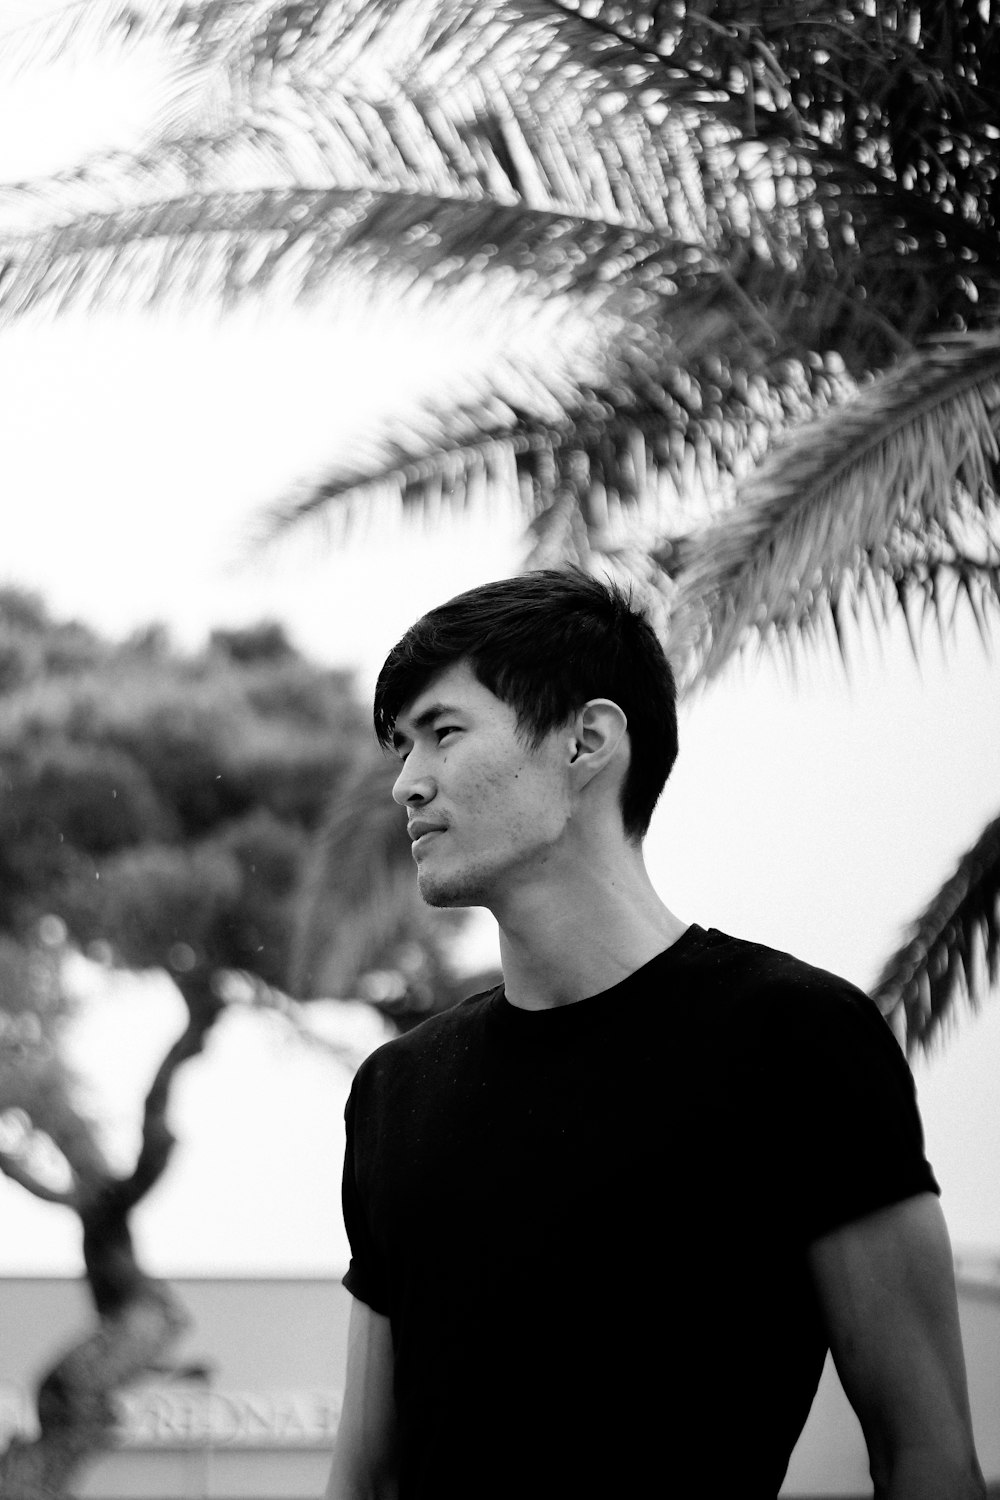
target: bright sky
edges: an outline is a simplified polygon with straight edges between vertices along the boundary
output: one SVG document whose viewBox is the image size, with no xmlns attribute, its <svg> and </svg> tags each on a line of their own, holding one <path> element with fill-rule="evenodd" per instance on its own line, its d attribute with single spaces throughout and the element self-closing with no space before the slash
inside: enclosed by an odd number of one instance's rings
<svg viewBox="0 0 1000 1500">
<path fill-rule="evenodd" d="M 385 512 L 349 547 L 331 548 L 310 528 L 284 550 L 246 562 L 243 543 L 259 507 L 280 497 L 382 410 L 399 408 L 496 358 L 501 332 L 469 328 L 463 312 L 451 326 L 373 317 L 356 304 L 331 314 L 275 309 L 216 320 L 200 314 L 31 320 L 0 330 L 0 479 L 6 506 L 0 579 L 41 589 L 54 612 L 75 614 L 113 633 L 160 618 L 191 646 L 213 625 L 280 617 L 301 646 L 330 663 L 355 665 L 365 694 L 388 647 L 418 613 L 459 589 L 515 569 L 520 528 L 509 507 L 417 528 Z M 787 948 L 866 985 L 903 930 L 1000 804 L 1000 706 L 995 667 L 964 618 L 946 658 L 931 636 L 918 671 L 900 630 L 858 652 L 850 679 L 826 656 L 806 659 L 797 685 L 771 660 L 738 669 L 682 711 L 682 754 L 647 841 L 649 864 L 666 902 L 683 917 Z M 205 1057 L 187 1065 L 178 1092 L 175 1127 L 181 1143 L 170 1173 L 136 1218 L 147 1263 L 156 1271 L 337 1271 L 343 1256 L 336 1195 L 346 1070 L 240 1015 L 220 1028 Z M 1000 1005 L 975 1018 L 963 1014 L 944 1051 L 916 1072 L 929 1143 L 956 1243 L 1000 1249 L 1000 1115 L 993 1092 L 1000 1061 Z M 128 1120 L 165 1042 L 179 1026 L 176 995 L 154 983 L 137 1009 L 116 990 L 95 997 L 77 1047 L 94 1106 Z M 79 1264 L 73 1217 L 0 1181 L 0 1270 L 77 1271 Z M 501 334 L 523 353 L 552 336 L 543 319 Z M 67 149 L 50 99 L 44 143 L 46 165 Z M 122 129 L 105 88 L 102 130 Z M 484 950 L 495 951 L 488 922 L 477 929 Z"/>
</svg>

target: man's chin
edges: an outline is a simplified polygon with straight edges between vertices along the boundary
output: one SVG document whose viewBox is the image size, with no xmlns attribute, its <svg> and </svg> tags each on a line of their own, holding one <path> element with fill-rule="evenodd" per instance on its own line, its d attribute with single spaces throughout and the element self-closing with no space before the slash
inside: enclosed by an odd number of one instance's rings
<svg viewBox="0 0 1000 1500">
<path fill-rule="evenodd" d="M 418 891 L 425 904 L 434 908 L 450 908 L 474 906 L 483 904 L 482 900 L 469 887 L 442 877 L 437 878 L 428 871 L 420 870 L 417 878 Z"/>
</svg>

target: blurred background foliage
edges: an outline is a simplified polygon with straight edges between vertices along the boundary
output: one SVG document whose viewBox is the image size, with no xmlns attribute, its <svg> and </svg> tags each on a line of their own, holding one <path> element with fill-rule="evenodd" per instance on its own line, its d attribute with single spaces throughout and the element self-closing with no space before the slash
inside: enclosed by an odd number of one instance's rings
<svg viewBox="0 0 1000 1500">
<path fill-rule="evenodd" d="M 368 861 L 395 864 L 413 886 L 408 841 L 390 792 L 394 769 L 374 747 L 367 710 L 357 701 L 350 674 L 321 668 L 300 656 L 278 624 L 213 632 L 203 652 L 187 656 L 174 649 L 164 628 L 151 627 L 122 642 L 109 642 L 79 623 L 54 621 L 37 598 L 6 588 L 0 598 L 0 931 L 29 946 L 54 917 L 82 950 L 132 968 L 159 966 L 178 976 L 243 970 L 261 984 L 287 990 L 294 970 L 297 991 L 382 999 L 405 1024 L 411 1012 L 455 998 L 443 940 L 459 919 L 437 917 L 414 898 L 379 916 L 352 900 L 339 944 L 335 892 L 352 889 L 357 869 Z M 308 963 L 297 938 L 303 906 L 320 902 L 326 910 L 325 944 L 311 940 Z M 350 808 L 356 823 L 348 840 L 331 838 L 330 805 Z M 324 947 L 337 948 L 336 988 L 322 988 L 331 975 Z"/>
</svg>

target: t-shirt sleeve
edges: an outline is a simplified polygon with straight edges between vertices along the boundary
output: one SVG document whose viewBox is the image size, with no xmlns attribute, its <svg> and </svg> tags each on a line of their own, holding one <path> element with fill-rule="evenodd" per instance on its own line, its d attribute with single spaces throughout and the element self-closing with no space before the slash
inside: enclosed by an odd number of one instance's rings
<svg viewBox="0 0 1000 1500">
<path fill-rule="evenodd" d="M 351 1259 L 342 1283 L 351 1294 L 380 1314 L 389 1315 L 389 1300 L 384 1260 L 379 1251 L 372 1232 L 369 1206 L 365 1200 L 365 1107 L 359 1100 L 359 1075 L 355 1080 L 345 1110 L 346 1141 L 342 1185 L 342 1203 L 344 1223 L 351 1250 Z"/>
<path fill-rule="evenodd" d="M 940 1190 L 926 1158 L 913 1078 L 901 1048 L 873 1001 L 852 986 L 823 977 L 779 998 L 765 1031 L 772 1139 L 766 1146 L 780 1173 L 776 1180 L 783 1213 L 801 1243 L 807 1243 L 833 1229 L 912 1196 Z"/>
</svg>

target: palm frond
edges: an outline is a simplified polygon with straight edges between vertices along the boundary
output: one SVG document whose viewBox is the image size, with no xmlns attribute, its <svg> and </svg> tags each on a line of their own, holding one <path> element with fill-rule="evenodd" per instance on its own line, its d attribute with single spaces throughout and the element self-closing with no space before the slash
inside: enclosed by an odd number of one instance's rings
<svg viewBox="0 0 1000 1500">
<path fill-rule="evenodd" d="M 6 32 L 0 54 L 0 78 L 14 80 L 22 74 L 69 62 L 78 67 L 106 56 L 111 48 L 127 51 L 159 45 L 169 66 L 170 84 L 161 103 L 157 127 L 160 132 L 176 131 L 206 109 L 213 118 L 218 116 L 216 93 L 234 48 L 238 50 L 241 38 L 267 7 L 264 0 L 170 0 L 148 0 L 139 8 L 128 0 L 78 0 L 54 13 Z"/>
<path fill-rule="evenodd" d="M 433 285 L 475 283 L 485 271 L 513 268 L 550 296 L 614 290 L 629 300 L 629 338 L 647 367 L 681 368 L 701 386 L 701 405 L 728 376 L 767 371 L 780 380 L 789 361 L 814 369 L 823 380 L 823 349 L 835 348 L 846 369 L 864 370 L 909 347 L 908 332 L 895 330 L 874 299 L 855 299 L 827 277 L 824 256 L 808 251 L 788 268 L 730 238 L 710 249 L 662 232 L 521 205 L 487 189 L 501 167 L 482 156 L 483 180 L 469 188 L 467 164 L 425 160 L 406 189 L 379 185 L 391 173 L 389 160 L 334 161 L 335 151 L 308 125 L 285 119 L 273 129 L 266 122 L 243 122 L 225 131 L 168 142 L 144 159 L 114 152 L 71 174 L 0 193 L 8 221 L 19 206 L 37 219 L 76 215 L 56 229 L 7 238 L 8 308 L 15 280 L 22 285 L 24 308 L 33 306 L 32 279 L 39 274 L 47 294 L 86 295 L 88 262 L 108 261 L 101 296 L 141 301 L 148 289 L 136 275 L 136 261 L 165 264 L 153 284 L 162 295 L 215 295 L 227 280 L 217 275 L 228 254 L 259 263 L 253 287 L 261 289 L 290 262 L 320 261 L 313 288 L 370 249 L 367 267 L 395 265 Z M 318 183 L 340 174 L 360 173 L 363 182 L 326 188 Z M 139 182 L 151 201 L 119 207 L 122 196 L 135 197 Z M 171 258 L 185 268 L 172 285 Z M 435 191 L 410 191 L 427 178 Z M 401 145 L 386 138 L 390 157 Z"/>
<path fill-rule="evenodd" d="M 247 53 L 254 56 L 257 76 L 267 83 L 275 71 L 288 76 L 319 76 L 323 71 L 363 65 L 379 71 L 425 77 L 441 90 L 474 72 L 530 72 L 542 87 L 551 82 L 552 66 L 565 65 L 564 78 L 586 69 L 593 75 L 598 58 L 608 69 L 636 62 L 635 45 L 609 46 L 607 39 L 594 40 L 591 31 L 575 17 L 542 0 L 445 0 L 428 7 L 424 0 L 367 0 L 346 6 L 335 0 L 323 0 L 301 9 L 302 19 L 289 44 L 286 6 L 277 4 L 259 21 Z"/>
<path fill-rule="evenodd" d="M 276 147 L 265 126 L 242 122 L 205 132 L 191 132 L 157 141 L 146 151 L 113 150 L 97 152 L 71 168 L 42 177 L 0 184 L 0 218 L 6 244 L 26 243 L 35 235 L 51 237 L 55 228 L 85 218 L 93 219 L 150 203 L 175 201 L 208 183 L 218 192 L 237 185 L 240 191 L 298 185 L 294 153 L 297 143 L 286 129 Z"/>
<path fill-rule="evenodd" d="M 434 6 L 415 0 L 408 4 L 366 3 L 333 39 L 328 22 L 331 5 L 311 7 L 307 33 L 283 51 L 279 77 L 300 94 L 317 93 L 321 102 L 343 94 L 385 114 L 399 96 L 425 116 L 408 140 L 400 120 L 391 120 L 381 161 L 399 178 L 400 162 L 423 136 L 418 158 L 426 164 L 427 136 L 470 132 L 488 136 L 486 156 L 499 195 L 513 189 L 522 203 L 659 229 L 722 255 L 753 243 L 758 256 L 786 266 L 822 250 L 822 273 L 799 278 L 814 289 L 832 281 L 842 317 L 865 303 L 869 326 L 877 319 L 881 297 L 914 310 L 895 353 L 912 337 L 926 334 L 933 303 L 921 292 L 935 280 L 912 254 L 909 278 L 898 271 L 903 235 L 897 226 L 891 244 L 870 246 L 865 261 L 890 260 L 892 274 L 878 277 L 867 264 L 858 272 L 856 243 L 873 188 L 867 171 L 853 181 L 838 158 L 813 163 L 820 139 L 810 136 L 793 162 L 789 142 L 753 132 L 752 159 L 741 149 L 748 136 L 745 119 L 728 125 L 699 67 L 686 94 L 683 68 L 659 69 L 659 90 L 647 90 L 637 73 L 635 45 L 617 49 L 589 21 L 547 3 L 471 5 L 469 0 Z M 824 214 L 852 225 L 850 236 L 825 233 L 817 224 Z M 465 162 L 463 182 L 479 189 L 483 181 Z M 625 75 L 618 77 L 612 65 L 620 50 Z M 764 56 L 759 46 L 743 39 L 755 59 Z"/>
<path fill-rule="evenodd" d="M 873 7 L 861 0 L 846 5 L 780 0 L 749 4 L 724 0 L 717 4 L 658 6 L 611 1 L 585 7 L 592 35 L 635 47 L 643 83 L 632 85 L 647 110 L 689 102 L 701 120 L 697 158 L 709 202 L 735 189 L 738 197 L 761 192 L 774 244 L 790 233 L 793 249 L 810 230 L 827 251 L 828 281 L 835 280 L 846 303 L 868 300 L 911 342 L 947 329 L 994 326 L 998 301 L 998 213 L 995 124 L 1000 105 L 1000 82 L 995 65 L 996 21 L 970 0 L 945 7 L 904 3 Z M 581 6 L 554 2 L 579 26 Z M 758 187 L 745 167 L 752 158 L 761 165 Z"/>
<path fill-rule="evenodd" d="M 257 0 L 186 0 L 147 0 L 139 7 L 131 0 L 76 0 L 54 12 L 11 29 L 5 34 L 2 57 L 2 71 L 10 77 L 24 70 L 42 68 L 69 55 L 79 58 L 98 54 L 110 44 L 133 45 L 152 39 L 196 49 L 207 49 L 231 42 L 241 31 L 254 24 L 264 10 L 274 8 Z"/>
<path fill-rule="evenodd" d="M 957 279 L 942 275 L 942 251 L 903 253 L 905 194 L 893 201 L 893 214 L 871 215 L 871 168 L 850 179 L 827 159 L 810 167 L 806 155 L 791 172 L 787 148 L 770 158 L 766 141 L 750 166 L 703 99 L 699 110 L 673 102 L 654 117 L 640 88 L 609 90 L 606 73 L 577 77 L 584 64 L 560 33 L 555 43 L 546 7 L 528 6 L 528 19 L 499 2 L 488 46 L 470 22 L 468 5 L 335 7 L 318 2 L 305 8 L 263 7 L 264 34 L 249 27 L 240 45 L 287 59 L 289 65 L 238 121 L 212 139 L 166 140 L 163 153 L 98 160 L 63 181 L 22 185 L 19 191 L 54 215 L 117 211 L 124 197 L 150 205 L 200 192 L 335 187 L 492 202 L 499 208 L 531 208 L 659 232 L 663 241 L 724 272 L 730 260 L 734 285 L 753 265 L 758 283 L 746 300 L 756 308 L 756 340 L 779 345 L 796 323 L 809 325 L 793 342 L 814 352 L 836 347 L 850 370 L 871 369 L 929 332 L 942 312 L 968 315 L 967 301 L 939 309 L 942 288 Z M 655 303 L 674 290 L 669 274 L 685 267 L 684 256 L 659 247 L 622 262 L 613 243 L 605 243 L 606 277 L 626 278 Z M 502 237 L 506 220 L 469 217 L 469 234 L 452 238 L 453 254 L 475 265 L 482 245 L 473 231 Z M 465 68 L 445 95 L 429 86 L 442 80 L 429 68 L 456 46 Z M 559 76 L 574 83 L 549 99 L 537 56 L 561 58 Z M 965 263 L 961 285 L 989 279 L 996 255 L 984 271 Z M 502 66 L 489 49 L 507 37 L 515 60 Z M 358 38 L 371 40 L 379 61 L 368 64 Z M 549 39 L 539 52 L 531 40 L 536 21 Z M 318 36 L 325 38 L 309 72 L 310 46 Z M 892 221 L 891 231 L 880 238 L 871 227 Z M 549 275 L 552 262 L 531 268 L 534 274 Z M 856 248 L 862 225 L 866 239 L 864 256 Z"/>
<path fill-rule="evenodd" d="M 385 446 L 373 440 L 368 448 L 369 462 L 365 465 L 365 450 L 352 449 L 358 464 L 352 470 L 343 465 L 327 476 L 301 486 L 261 514 L 258 533 L 250 538 L 251 546 L 267 545 L 311 517 L 321 522 L 327 538 L 347 538 L 358 521 L 381 499 L 420 511 L 425 520 L 432 520 L 444 504 L 457 512 L 466 507 L 484 484 L 496 488 L 513 488 L 520 465 L 533 466 L 550 457 L 556 438 L 541 424 L 524 423 L 516 430 L 500 429 L 482 433 L 466 441 L 437 444 L 422 457 L 405 458 L 393 441 Z"/>
<path fill-rule="evenodd" d="M 532 559 L 542 550 L 558 553 L 557 534 L 563 534 L 563 516 L 567 505 L 583 528 L 587 550 L 603 552 L 633 527 L 636 514 L 658 513 L 652 443 L 648 445 L 640 424 L 618 420 L 588 425 L 564 417 L 555 422 L 510 412 L 510 425 L 488 425 L 485 420 L 497 403 L 488 401 L 468 414 L 467 435 L 459 435 L 460 408 L 447 411 L 451 433 L 431 444 L 428 437 L 435 417 L 428 415 L 427 426 L 412 432 L 413 448 L 426 444 L 424 455 L 408 456 L 399 449 L 402 422 L 394 420 L 390 439 L 371 440 L 366 449 L 351 445 L 358 464 L 352 471 L 342 464 L 328 476 L 303 486 L 263 512 L 257 533 L 249 538 L 251 547 L 270 544 L 311 516 L 322 525 L 326 540 L 343 540 L 380 501 L 419 513 L 425 522 L 475 506 L 487 493 L 519 496 L 528 526 Z"/>
<path fill-rule="evenodd" d="M 837 610 L 858 582 L 867 578 L 896 592 L 897 581 L 917 576 L 907 552 L 918 538 L 929 539 L 926 599 L 935 608 L 934 582 L 949 548 L 962 555 L 971 530 L 985 551 L 981 561 L 991 565 L 996 544 L 998 433 L 1000 426 L 1000 335 L 960 337 L 919 353 L 804 429 L 767 459 L 742 486 L 735 504 L 700 533 L 668 543 L 656 556 L 676 585 L 671 634 L 678 656 L 690 655 L 689 680 L 707 681 L 754 636 L 788 638 L 812 630 L 823 617 L 837 625 Z M 989 585 L 994 575 L 989 565 L 979 575 Z"/>
<path fill-rule="evenodd" d="M 80 214 L 175 197 L 192 190 L 239 191 L 287 186 L 367 188 L 556 210 L 611 223 L 667 227 L 668 213 L 691 235 L 700 232 L 681 197 L 674 213 L 662 171 L 642 174 L 605 159 L 617 144 L 609 133 L 561 128 L 549 118 L 542 133 L 528 113 L 506 107 L 502 92 L 478 99 L 476 111 L 443 106 L 441 101 L 396 91 L 386 100 L 306 87 L 270 96 L 266 103 L 213 130 L 164 137 L 137 154 L 116 150 L 91 156 L 67 172 L 0 187 L 0 210 L 8 224 L 14 215 L 62 223 Z"/>
<path fill-rule="evenodd" d="M 612 46 L 614 59 L 658 65 L 653 77 L 685 76 L 700 82 L 703 95 L 741 100 L 760 134 L 779 123 L 796 134 L 824 131 L 829 139 L 837 129 L 860 136 L 858 123 L 865 120 L 869 145 L 877 139 L 880 124 L 891 124 L 887 140 L 894 163 L 901 167 L 916 155 L 937 156 L 937 172 L 970 171 L 970 156 L 952 162 L 933 146 L 950 133 L 963 133 L 973 149 L 994 113 L 988 106 L 997 88 L 994 64 L 994 15 L 975 0 L 889 0 L 876 8 L 862 0 L 835 5 L 824 0 L 715 0 L 711 7 L 690 3 L 660 4 L 655 0 L 599 0 L 585 5 L 576 0 L 549 0 L 549 5 Z"/>
<path fill-rule="evenodd" d="M 455 495 L 465 473 L 480 473 L 483 456 L 514 443 L 527 478 L 539 478 L 531 456 L 543 453 L 586 504 L 600 487 L 614 504 L 646 489 L 647 470 L 662 469 L 679 481 L 688 450 L 728 471 L 743 447 L 741 425 L 761 426 L 764 383 L 745 373 L 765 316 L 756 306 L 765 280 L 751 265 L 742 285 L 729 268 L 707 263 L 699 278 L 694 248 L 657 235 L 518 207 L 394 193 L 290 188 L 258 193 L 196 195 L 109 214 L 87 214 L 61 229 L 13 242 L 0 271 L 0 319 L 41 306 L 145 305 L 166 299 L 215 298 L 221 306 L 250 295 L 356 297 L 361 276 L 367 297 L 408 298 L 418 307 L 436 293 L 482 294 L 495 324 L 500 307 L 508 337 L 529 319 L 552 336 L 527 362 L 523 345 L 490 366 L 489 379 L 457 401 L 454 390 L 415 429 L 397 418 L 392 435 L 362 454 L 352 450 L 306 497 L 277 507 L 289 519 L 371 485 L 401 484 L 411 500 L 442 486 Z M 792 391 L 787 345 L 780 347 L 780 382 Z M 734 367 L 745 353 L 739 378 L 712 353 L 723 348 Z M 477 254 L 487 269 L 470 270 L 469 248 L 487 246 Z M 635 321 L 636 298 L 650 320 L 648 329 Z M 638 467 L 634 461 L 637 442 L 649 455 Z"/>
<path fill-rule="evenodd" d="M 371 272 L 389 264 L 410 279 L 423 278 L 416 296 L 500 271 L 531 277 L 550 296 L 596 294 L 600 300 L 614 289 L 615 278 L 640 262 L 649 273 L 665 275 L 691 248 L 655 234 L 551 212 L 415 194 L 357 189 L 280 188 L 270 191 L 195 194 L 111 212 L 84 215 L 47 233 L 9 239 L 0 245 L 0 315 L 10 318 L 48 301 L 61 308 L 112 302 L 143 306 L 167 296 L 230 299 L 279 287 L 290 297 L 321 295 L 335 271 L 357 267 Z"/>
<path fill-rule="evenodd" d="M 595 114 L 571 91 L 540 112 L 534 100 L 509 79 L 469 77 L 442 97 L 424 86 L 407 88 L 391 77 L 353 79 L 339 70 L 334 84 L 308 77 L 279 81 L 203 133 L 162 132 L 149 148 L 132 158 L 120 151 L 89 158 L 66 174 L 12 185 L 0 197 L 8 213 L 32 202 L 63 222 L 73 214 L 174 196 L 183 190 L 275 188 L 283 185 L 360 187 L 496 201 L 659 230 L 670 237 L 705 242 L 707 230 L 692 147 L 680 116 L 672 115 L 653 130 L 640 113 L 623 108 L 609 115 Z"/>
<path fill-rule="evenodd" d="M 761 213 L 758 199 L 759 157 L 752 163 L 734 148 L 744 139 L 745 119 L 727 120 L 717 98 L 709 102 L 701 76 L 658 59 L 654 68 L 630 40 L 622 43 L 595 31 L 591 22 L 545 0 L 454 1 L 429 7 L 416 0 L 404 6 L 380 0 L 367 9 L 377 17 L 378 51 L 384 66 L 405 87 L 441 98 L 461 97 L 470 89 L 492 101 L 503 100 L 503 114 L 516 120 L 524 154 L 555 182 L 560 175 L 558 159 L 550 175 L 546 158 L 566 148 L 575 160 L 577 143 L 586 145 L 590 164 L 574 176 L 604 217 L 612 217 L 611 203 L 631 222 L 651 223 L 704 244 L 713 244 L 736 223 L 763 244 L 770 244 L 773 213 Z M 302 70 L 321 77 L 324 61 L 307 53 L 295 61 Z M 786 151 L 783 147 L 771 166 L 780 175 Z M 563 187 L 556 200 L 571 206 Z"/>
<path fill-rule="evenodd" d="M 525 203 L 631 222 L 666 225 L 668 209 L 675 233 L 693 234 L 697 225 L 698 182 L 685 120 L 679 111 L 654 125 L 626 94 L 595 110 L 578 77 L 573 88 L 538 89 L 545 75 L 527 77 L 524 66 L 535 56 L 530 36 L 539 25 L 551 33 L 552 16 L 529 17 L 493 0 L 494 22 L 485 32 L 483 8 L 466 4 L 347 4 L 333 0 L 297 5 L 249 0 L 207 0 L 201 7 L 165 0 L 145 16 L 120 3 L 74 6 L 65 24 L 29 27 L 24 54 L 37 62 L 71 47 L 127 35 L 131 41 L 156 36 L 228 75 L 240 120 L 263 135 L 291 125 L 294 115 L 316 136 L 314 156 L 327 149 L 337 185 L 392 185 L 414 191 L 439 191 L 442 161 L 464 186 L 512 191 Z M 467 68 L 443 87 L 444 34 L 463 42 L 489 35 L 488 66 Z M 144 197 L 145 162 L 136 160 L 133 176 Z M 607 95 L 606 80 L 594 74 L 590 86 Z"/>
<path fill-rule="evenodd" d="M 824 317 L 839 318 L 838 305 L 816 298 L 814 323 L 796 317 L 798 276 L 745 253 L 731 263 L 659 234 L 499 203 L 365 190 L 288 188 L 253 193 L 197 194 L 113 213 L 86 215 L 46 236 L 23 237 L 0 260 L 0 320 L 37 307 L 143 305 L 186 297 L 216 300 L 221 308 L 251 295 L 352 301 L 359 296 L 422 307 L 433 297 L 438 318 L 447 311 L 442 295 L 479 296 L 480 315 L 513 334 L 528 318 L 551 333 L 547 346 L 526 358 L 523 340 L 492 365 L 475 390 L 448 390 L 415 421 L 397 416 L 388 432 L 347 450 L 325 476 L 277 504 L 273 519 L 286 523 L 324 507 L 355 506 L 386 487 L 418 505 L 444 494 L 460 504 L 464 490 L 516 460 L 536 547 L 548 545 L 575 504 L 591 545 L 607 546 L 607 512 L 643 500 L 665 478 L 676 493 L 694 478 L 707 494 L 747 468 L 770 433 L 836 394 L 837 380 L 800 338 L 822 340 Z"/>
<path fill-rule="evenodd" d="M 787 74 L 808 52 L 787 36 L 788 5 L 718 6 L 721 42 L 701 11 L 655 12 L 656 53 L 643 9 L 604 6 L 584 16 L 540 0 L 472 6 L 470 1 L 247 6 L 234 30 L 239 5 L 221 0 L 212 10 L 246 79 L 247 112 L 225 132 L 168 141 L 163 152 L 95 161 L 64 181 L 25 187 L 51 216 L 87 206 L 62 228 L 9 244 L 0 282 L 0 316 L 33 307 L 201 295 L 227 302 L 254 293 L 334 296 L 345 275 L 366 273 L 417 299 L 461 284 L 498 287 L 498 270 L 509 274 L 501 295 L 520 295 L 529 280 L 553 295 L 591 299 L 575 315 L 613 314 L 630 354 L 623 377 L 579 385 L 543 436 L 536 407 L 496 422 L 490 412 L 504 390 L 490 390 L 478 429 L 459 411 L 449 425 L 430 412 L 426 432 L 394 434 L 359 462 L 354 454 L 282 513 L 291 516 L 390 484 L 409 499 L 443 488 L 455 496 L 486 467 L 519 456 L 522 480 L 543 462 L 554 489 L 531 512 L 540 541 L 569 516 L 601 501 L 652 475 L 677 480 L 693 454 L 703 489 L 726 484 L 756 460 L 766 435 L 838 394 L 824 352 L 834 348 L 851 373 L 877 369 L 936 324 L 942 284 L 973 286 L 945 311 L 960 323 L 998 268 L 984 252 L 957 277 L 943 276 L 939 205 L 894 178 L 890 159 L 856 160 L 843 147 L 851 64 L 878 56 L 867 21 L 816 3 L 801 20 L 812 41 L 831 51 L 834 81 L 808 80 L 833 124 L 820 133 L 788 103 Z M 914 65 L 914 44 L 901 31 L 890 57 L 895 88 Z M 910 199 L 929 221 L 904 254 Z M 755 130 L 758 150 L 752 166 L 739 147 Z M 630 462 L 636 440 L 646 447 L 645 473 Z M 126 192 L 149 200 L 124 209 L 110 204 Z M 769 110 L 767 129 L 747 117 L 747 106 Z M 881 192 L 892 212 L 869 211 Z M 870 108 L 887 110 L 885 89 Z"/>
<path fill-rule="evenodd" d="M 477 502 L 484 487 L 518 496 L 530 530 L 531 558 L 551 555 L 561 534 L 576 557 L 651 544 L 665 525 L 674 531 L 704 512 L 704 497 L 714 495 L 751 461 L 764 436 L 818 408 L 838 385 L 820 362 L 796 364 L 786 356 L 761 373 L 734 367 L 743 352 L 736 328 L 742 308 L 723 314 L 722 299 L 689 298 L 676 293 L 678 340 L 649 338 L 609 301 L 600 319 L 580 320 L 571 301 L 509 304 L 501 346 L 492 341 L 478 371 L 474 366 L 436 386 L 434 395 L 408 414 L 398 409 L 369 431 L 352 432 L 325 473 L 302 482 L 261 515 L 254 543 L 271 541 L 311 517 L 321 523 L 327 541 L 345 538 L 370 506 L 384 502 L 432 516 Z"/>
<path fill-rule="evenodd" d="M 954 1017 L 957 1000 L 963 993 L 974 1008 L 982 1002 L 989 987 L 1000 981 L 1000 815 L 989 823 L 970 850 L 961 857 L 955 870 L 914 923 L 906 942 L 887 960 L 871 993 L 887 1018 L 904 1017 L 907 1052 L 929 1048 L 941 1037 L 942 1029 Z"/>
<path fill-rule="evenodd" d="M 989 202 L 970 196 L 966 179 L 943 184 L 961 190 L 924 222 L 937 201 L 885 162 L 847 151 L 837 132 L 848 134 L 851 69 L 861 58 L 894 72 L 884 92 L 894 99 L 914 69 L 913 43 L 895 23 L 873 29 L 862 5 L 849 19 L 829 5 L 815 5 L 790 28 L 787 5 L 717 8 L 732 17 L 720 30 L 697 11 L 666 17 L 664 34 L 674 32 L 668 68 L 657 62 L 657 89 L 646 89 L 634 39 L 610 44 L 607 27 L 544 0 L 472 6 L 471 1 L 344 4 L 318 0 L 308 5 L 251 7 L 239 40 L 247 67 L 264 66 L 268 85 L 249 88 L 248 131 L 256 130 L 265 154 L 311 164 L 307 185 L 398 186 L 407 191 L 440 192 L 457 178 L 463 194 L 514 195 L 522 204 L 659 229 L 722 254 L 742 239 L 786 267 L 806 255 L 825 259 L 800 285 L 831 285 L 844 314 L 862 305 L 870 328 L 879 319 L 902 334 L 895 351 L 932 331 L 937 318 L 974 326 L 977 306 L 998 279 Z M 780 133 L 727 122 L 719 102 L 728 92 L 760 94 L 761 78 L 787 74 L 780 52 L 818 101 L 813 115 L 784 110 Z M 944 278 L 941 264 L 978 220 L 977 254 Z M 817 46 L 835 54 L 829 82 L 821 70 L 802 71 Z M 244 184 L 227 177 L 226 187 L 277 186 L 255 174 Z M 939 87 L 926 67 L 916 81 Z M 688 73 L 696 86 L 688 96 L 681 86 Z"/>
</svg>

